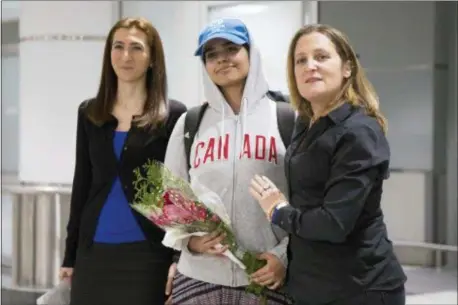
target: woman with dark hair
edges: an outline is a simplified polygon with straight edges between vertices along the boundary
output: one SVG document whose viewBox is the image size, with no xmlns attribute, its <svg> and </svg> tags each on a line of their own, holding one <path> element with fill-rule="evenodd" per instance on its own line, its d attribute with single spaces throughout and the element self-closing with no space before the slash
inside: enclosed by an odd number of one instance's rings
<svg viewBox="0 0 458 305">
<path fill-rule="evenodd" d="M 288 240 L 286 233 L 266 220 L 256 201 L 240 186 L 250 181 L 253 173 L 268 173 L 278 177 L 273 179 L 281 189 L 287 183 L 283 175 L 283 158 L 288 144 L 283 141 L 280 124 L 277 120 L 277 102 L 269 96 L 269 86 L 262 71 L 261 55 L 243 20 L 231 18 L 213 20 L 202 29 L 195 54 L 201 61 L 205 93 L 208 104 L 192 144 L 191 154 L 187 157 L 184 144 L 186 121 L 185 114 L 178 121 L 171 136 L 164 163 L 171 171 L 192 183 L 196 181 L 221 198 L 221 202 L 230 215 L 231 225 L 238 243 L 245 249 L 258 253 L 260 258 L 266 261 L 266 265 L 258 270 L 253 275 L 263 276 L 259 284 L 265 287 L 266 305 L 290 305 L 292 300 L 281 290 L 285 276 L 287 261 L 286 251 Z M 186 238 L 177 243 L 181 253 L 173 283 L 172 305 L 248 305 L 259 304 L 259 297 L 245 290 L 251 282 L 245 271 L 223 255 L 227 247 L 217 247 L 225 236 L 215 232 L 203 236 Z M 192 109 L 201 111 L 201 107 Z M 191 109 L 186 115 L 192 115 Z M 293 110 L 290 117 L 294 118 Z"/>
<path fill-rule="evenodd" d="M 78 113 L 75 168 L 69 220 L 67 230 L 65 257 L 59 274 L 61 279 L 68 278 L 72 280 L 71 305 L 122 305 L 129 304 L 142 305 L 165 304 L 165 290 L 169 269 L 175 267 L 172 263 L 174 252 L 161 244 L 164 233 L 129 206 L 134 197 L 133 181 L 135 168 L 141 167 L 148 159 L 163 161 L 170 134 L 179 116 L 186 111 L 186 106 L 176 101 L 168 100 L 164 51 L 158 31 L 147 21 L 139 18 L 125 18 L 116 23 L 109 33 L 106 41 L 101 79 L 97 96 L 80 104 Z"/>
</svg>

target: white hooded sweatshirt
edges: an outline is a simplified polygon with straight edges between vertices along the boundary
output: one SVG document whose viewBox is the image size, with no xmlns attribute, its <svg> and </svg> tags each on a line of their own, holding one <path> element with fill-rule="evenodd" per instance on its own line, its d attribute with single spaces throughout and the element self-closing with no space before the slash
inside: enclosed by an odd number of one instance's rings
<svg viewBox="0 0 458 305">
<path fill-rule="evenodd" d="M 205 95 L 209 105 L 203 117 L 191 149 L 190 160 L 191 168 L 188 173 L 184 144 L 184 123 L 186 113 L 182 115 L 176 124 L 168 144 L 165 160 L 165 165 L 174 173 L 192 182 L 196 179 L 206 187 L 220 196 L 231 219 L 233 229 L 239 245 L 246 249 L 260 253 L 270 252 L 277 256 L 286 268 L 287 262 L 286 251 L 289 237 L 286 232 L 269 222 L 259 204 L 249 193 L 250 180 L 257 174 L 264 175 L 270 178 L 280 190 L 286 193 L 286 181 L 284 171 L 284 157 L 286 149 L 282 141 L 277 123 L 276 103 L 266 96 L 268 85 L 262 71 L 259 51 L 251 41 L 250 48 L 250 67 L 242 99 L 242 104 L 239 114 L 235 114 L 216 85 L 212 81 L 203 65 Z M 244 270 L 227 258 L 204 254 L 192 254 L 187 247 L 188 240 L 184 240 L 177 270 L 185 276 L 210 283 L 232 287 L 249 285 L 249 280 Z"/>
</svg>

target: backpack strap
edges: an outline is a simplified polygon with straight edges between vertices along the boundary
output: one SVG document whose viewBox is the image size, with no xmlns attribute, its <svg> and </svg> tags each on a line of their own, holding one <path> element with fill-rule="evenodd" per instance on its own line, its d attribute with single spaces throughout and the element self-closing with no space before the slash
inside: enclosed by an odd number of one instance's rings
<svg viewBox="0 0 458 305">
<path fill-rule="evenodd" d="M 202 119 L 205 112 L 208 107 L 208 102 L 204 102 L 201 106 L 197 106 L 192 108 L 188 110 L 185 116 L 184 133 L 184 142 L 186 158 L 188 168 L 188 172 L 191 168 L 190 157 L 190 153 L 193 142 L 196 134 L 200 125 Z"/>
<path fill-rule="evenodd" d="M 291 142 L 292 136 L 294 130 L 295 122 L 296 117 L 294 112 L 289 103 L 278 102 L 276 103 L 277 113 L 277 120 L 278 126 L 282 140 L 286 148 L 288 148 Z"/>
<path fill-rule="evenodd" d="M 282 92 L 278 91 L 273 91 L 269 90 L 266 94 L 267 97 L 272 100 L 276 102 L 284 102 L 289 103 L 289 98 L 288 96 L 283 94 Z"/>
<path fill-rule="evenodd" d="M 281 138 L 286 148 L 290 145 L 295 124 L 296 115 L 289 102 L 289 97 L 283 94 L 279 91 L 267 91 L 267 97 L 276 102 L 277 114 L 277 122 L 280 133 Z"/>
</svg>

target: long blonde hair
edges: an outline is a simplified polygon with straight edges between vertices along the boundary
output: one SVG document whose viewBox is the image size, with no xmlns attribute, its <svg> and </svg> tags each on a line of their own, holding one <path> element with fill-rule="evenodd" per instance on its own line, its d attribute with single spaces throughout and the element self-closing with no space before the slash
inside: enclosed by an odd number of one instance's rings
<svg viewBox="0 0 458 305">
<path fill-rule="evenodd" d="M 351 76 L 343 81 L 342 88 L 334 100 L 328 106 L 326 110 L 329 111 L 336 108 L 345 102 L 364 108 L 367 114 L 375 118 L 381 126 L 382 130 L 386 133 L 387 129 L 387 122 L 379 108 L 379 99 L 372 85 L 366 76 L 352 47 L 346 35 L 331 26 L 318 24 L 307 25 L 298 30 L 294 36 L 290 44 L 288 54 L 287 64 L 288 84 L 292 106 L 297 110 L 300 116 L 309 119 L 313 118 L 313 111 L 310 102 L 301 96 L 298 89 L 294 72 L 295 64 L 295 60 L 294 56 L 297 43 L 302 36 L 316 32 L 326 35 L 334 45 L 343 63 L 349 62 L 351 67 Z"/>
</svg>

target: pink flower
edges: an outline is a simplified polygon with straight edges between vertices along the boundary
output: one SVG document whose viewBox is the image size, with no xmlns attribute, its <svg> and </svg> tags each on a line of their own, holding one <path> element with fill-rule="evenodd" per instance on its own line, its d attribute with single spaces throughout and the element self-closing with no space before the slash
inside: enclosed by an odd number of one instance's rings
<svg viewBox="0 0 458 305">
<path fill-rule="evenodd" d="M 194 213 L 196 213 L 198 210 L 198 203 L 194 202 L 192 202 L 190 206 L 190 210 Z"/>
<path fill-rule="evenodd" d="M 211 222 L 218 223 L 222 222 L 221 221 L 220 217 L 218 215 L 214 214 L 211 218 L 211 220 L 210 218 Z"/>
<path fill-rule="evenodd" d="M 171 193 L 169 191 L 165 191 L 167 192 L 164 192 L 163 196 L 164 202 L 164 206 L 170 205 L 174 205 L 173 204 L 171 197 Z"/>
<path fill-rule="evenodd" d="M 167 215 L 162 215 L 152 214 L 147 218 L 155 224 L 160 227 L 164 227 L 169 226 L 172 224 L 172 221 L 165 216 Z"/>
<path fill-rule="evenodd" d="M 173 205 L 165 205 L 163 209 L 164 215 L 170 220 L 177 223 L 184 224 L 189 223 L 189 221 L 193 221 L 195 218 L 193 214 L 188 211 L 177 206 L 172 204 Z"/>
<path fill-rule="evenodd" d="M 195 203 L 183 194 L 183 192 L 178 189 L 169 189 L 164 193 L 163 197 L 167 204 L 173 204 L 179 206 L 184 209 L 190 211 L 192 206 Z"/>
<path fill-rule="evenodd" d="M 165 217 L 171 221 L 176 223 L 185 224 L 189 224 L 195 221 L 201 221 L 203 222 L 208 221 L 209 216 L 211 216 L 210 221 L 217 223 L 221 222 L 221 220 L 217 215 L 209 214 L 208 210 L 202 203 L 191 200 L 186 197 L 181 190 L 177 189 L 169 189 L 164 192 L 163 197 L 164 202 L 163 211 Z"/>
<path fill-rule="evenodd" d="M 207 218 L 208 214 L 206 209 L 202 207 L 199 207 L 197 210 L 197 216 L 199 221 L 205 221 Z"/>
</svg>

